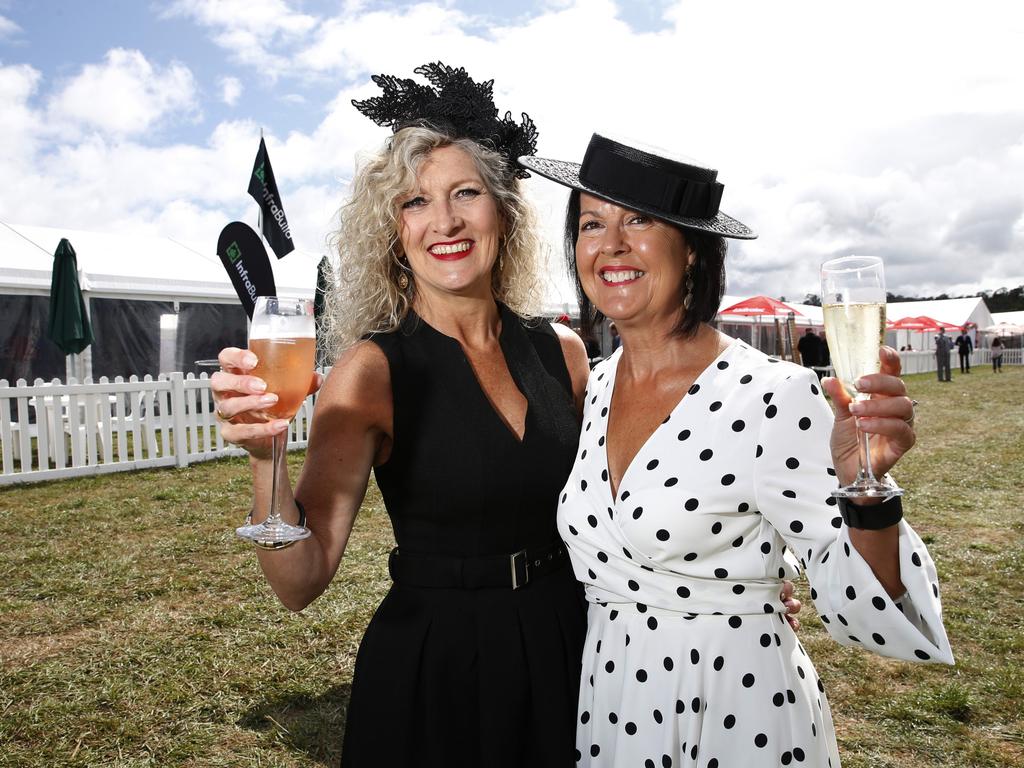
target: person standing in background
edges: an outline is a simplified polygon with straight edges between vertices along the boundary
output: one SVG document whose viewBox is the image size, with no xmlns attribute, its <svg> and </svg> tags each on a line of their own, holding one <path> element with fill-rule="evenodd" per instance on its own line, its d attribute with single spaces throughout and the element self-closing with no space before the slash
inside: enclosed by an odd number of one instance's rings
<svg viewBox="0 0 1024 768">
<path fill-rule="evenodd" d="M 945 335 L 945 329 L 939 328 L 939 335 L 935 337 L 935 348 L 937 363 L 937 370 L 938 380 L 947 382 L 951 381 L 950 360 L 950 356 L 953 343 L 951 339 Z"/>
<path fill-rule="evenodd" d="M 609 330 L 611 337 L 611 351 L 613 352 L 618 349 L 621 344 L 621 340 L 615 323 L 609 323 Z"/>
<path fill-rule="evenodd" d="M 798 343 L 797 348 L 801 358 L 802 366 L 810 368 L 821 365 L 821 340 L 812 327 L 808 327 Z"/>
<path fill-rule="evenodd" d="M 995 337 L 992 341 L 990 351 L 993 370 L 994 373 L 1002 373 L 1002 357 L 1004 348 L 1000 337 Z"/>
<path fill-rule="evenodd" d="M 823 327 L 818 333 L 819 347 L 819 353 L 818 368 L 817 372 L 819 381 L 826 375 L 832 375 L 829 369 L 831 365 L 831 359 L 826 334 Z"/>
<path fill-rule="evenodd" d="M 962 333 L 956 338 L 955 343 L 958 349 L 960 368 L 961 373 L 970 373 L 970 357 L 973 350 L 973 343 L 971 338 L 967 331 L 966 325 L 962 330 Z"/>
</svg>

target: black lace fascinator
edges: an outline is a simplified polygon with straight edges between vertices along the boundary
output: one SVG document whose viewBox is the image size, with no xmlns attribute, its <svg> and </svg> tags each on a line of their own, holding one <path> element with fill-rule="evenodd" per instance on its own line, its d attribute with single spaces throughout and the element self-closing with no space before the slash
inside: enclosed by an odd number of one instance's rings
<svg viewBox="0 0 1024 768">
<path fill-rule="evenodd" d="M 372 80 L 382 89 L 382 95 L 351 102 L 359 111 L 379 125 L 390 127 L 393 133 L 410 126 L 432 127 L 455 138 L 468 138 L 502 155 L 513 175 L 519 178 L 528 178 L 529 174 L 518 163 L 518 157 L 535 154 L 538 134 L 535 124 L 526 113 L 522 113 L 522 123 L 517 123 L 508 111 L 502 118 L 493 101 L 493 80 L 475 83 L 464 68 L 453 68 L 438 61 L 415 68 L 413 72 L 426 78 L 431 85 L 424 85 L 413 80 L 384 74 L 372 76 Z"/>
</svg>

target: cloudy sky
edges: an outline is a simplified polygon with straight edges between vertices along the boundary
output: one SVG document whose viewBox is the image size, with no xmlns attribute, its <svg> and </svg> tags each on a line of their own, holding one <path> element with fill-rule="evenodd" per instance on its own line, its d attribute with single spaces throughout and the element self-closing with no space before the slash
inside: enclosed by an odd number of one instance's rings
<svg viewBox="0 0 1024 768">
<path fill-rule="evenodd" d="M 222 225 L 237 217 L 255 224 L 256 206 L 245 192 L 261 128 L 265 133 L 288 217 L 299 248 L 321 253 L 359 154 L 380 145 L 385 133 L 353 110 L 349 101 L 377 93 L 368 75 L 383 72 L 409 76 L 413 67 L 434 60 L 465 67 L 478 79 L 494 78 L 498 108 L 529 113 L 540 127 L 539 155 L 579 160 L 592 131 L 628 136 L 684 154 L 717 168 L 726 188 L 722 209 L 758 230 L 760 239 L 730 247 L 729 293 L 798 296 L 817 291 L 817 264 L 835 255 L 876 254 L 886 259 L 889 290 L 910 295 L 963 294 L 1024 284 L 1024 4 L 983 0 L 971 2 L 866 0 L 857 3 L 745 0 L 614 2 L 610 0 L 460 0 L 414 3 L 325 0 L 0 0 L 0 219 L 8 223 L 167 235 L 212 251 Z M 552 234 L 565 196 L 548 181 L 527 182 Z"/>
</svg>

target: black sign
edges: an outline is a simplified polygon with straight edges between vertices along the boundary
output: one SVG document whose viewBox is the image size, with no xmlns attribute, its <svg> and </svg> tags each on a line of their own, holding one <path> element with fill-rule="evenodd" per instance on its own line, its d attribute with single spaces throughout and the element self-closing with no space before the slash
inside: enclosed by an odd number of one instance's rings
<svg viewBox="0 0 1024 768">
<path fill-rule="evenodd" d="M 245 310 L 251 320 L 253 314 L 256 298 L 260 296 L 276 296 L 276 288 L 270 261 L 264 245 L 255 231 L 244 223 L 235 221 L 229 224 L 222 230 L 218 240 L 217 251 Z"/>
<path fill-rule="evenodd" d="M 247 192 L 256 200 L 262 211 L 262 233 L 279 259 L 294 250 L 289 226 L 285 214 L 265 143 L 261 138 Z"/>
</svg>

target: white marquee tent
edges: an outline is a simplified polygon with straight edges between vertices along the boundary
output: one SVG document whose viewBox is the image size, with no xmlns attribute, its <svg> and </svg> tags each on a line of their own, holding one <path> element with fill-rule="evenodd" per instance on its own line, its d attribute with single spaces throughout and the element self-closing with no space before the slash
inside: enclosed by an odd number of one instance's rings
<svg viewBox="0 0 1024 768">
<path fill-rule="evenodd" d="M 23 294 L 48 295 L 53 254 L 61 238 L 68 238 L 77 254 L 82 290 L 92 296 L 128 299 L 199 300 L 208 303 L 238 303 L 237 298 L 212 244 L 206 252 L 166 237 L 122 235 L 41 227 L 11 225 L 0 222 L 0 295 Z M 295 250 L 282 260 L 272 258 L 278 293 L 311 297 L 315 288 L 317 264 L 321 256 Z"/>
<path fill-rule="evenodd" d="M 208 249 L 194 248 L 166 237 L 101 233 L 0 223 L 0 379 L 65 377 L 65 360 L 56 347 L 45 338 L 53 255 L 61 238 L 68 238 L 77 253 L 80 283 L 89 308 L 96 340 L 77 362 L 73 372 L 83 375 L 153 375 L 166 370 L 190 370 L 195 359 L 214 356 L 221 342 L 245 344 L 245 315 L 212 243 Z M 320 255 L 295 250 L 281 261 L 271 256 L 278 294 L 313 297 Z M 172 324 L 171 348 L 168 355 L 168 329 Z M 189 318 L 187 339 L 183 327 Z M 177 322 L 165 322 L 173 314 Z"/>
</svg>

